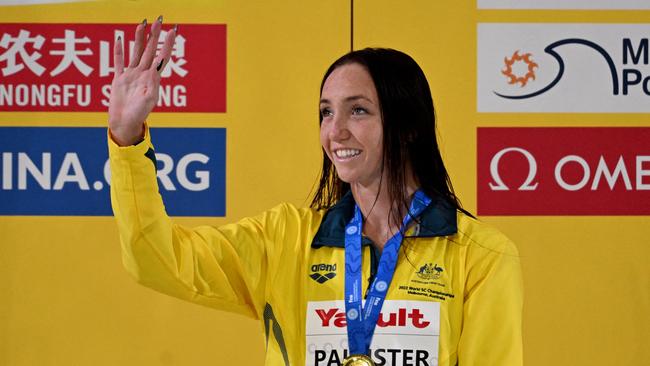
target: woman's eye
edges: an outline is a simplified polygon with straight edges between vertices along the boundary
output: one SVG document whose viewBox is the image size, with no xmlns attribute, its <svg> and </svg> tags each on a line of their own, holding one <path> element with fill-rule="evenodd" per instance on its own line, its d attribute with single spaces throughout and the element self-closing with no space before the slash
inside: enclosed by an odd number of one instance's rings
<svg viewBox="0 0 650 366">
<path fill-rule="evenodd" d="M 367 110 L 361 107 L 354 107 L 352 110 L 352 114 L 357 115 L 367 114 L 368 113 Z"/>
<path fill-rule="evenodd" d="M 327 108 L 324 108 L 320 111 L 322 119 L 323 118 L 331 116 L 332 114 L 331 110 Z"/>
</svg>

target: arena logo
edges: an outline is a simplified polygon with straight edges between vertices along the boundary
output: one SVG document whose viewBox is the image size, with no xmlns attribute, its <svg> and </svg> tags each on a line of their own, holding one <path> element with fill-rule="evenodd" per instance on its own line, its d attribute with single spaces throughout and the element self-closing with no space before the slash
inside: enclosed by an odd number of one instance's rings
<svg viewBox="0 0 650 366">
<path fill-rule="evenodd" d="M 650 128 L 478 128 L 478 212 L 482 215 L 642 215 L 650 213 L 650 156 Z"/>
<path fill-rule="evenodd" d="M 109 196 L 111 174 L 105 144 L 101 142 L 106 140 L 106 128 L 70 128 L 2 127 L 0 133 L 0 215 L 88 215 L 99 216 L 112 215 Z M 178 216 L 225 216 L 225 129 L 151 129 L 152 136 L 157 147 L 156 157 L 159 186 L 168 214 Z M 67 141 L 64 147 L 60 141 Z"/>
<path fill-rule="evenodd" d="M 118 36 L 123 40 L 126 50 L 127 65 L 134 46 L 134 25 L 130 24 L 0 24 L 0 111 L 106 111 L 114 68 L 113 61 L 113 48 Z M 157 111 L 166 112 L 226 112 L 226 25 L 206 25 L 180 24 L 180 32 L 175 41 L 171 58 L 163 71 Z M 165 25 L 156 47 L 161 48 L 167 33 Z"/>
<path fill-rule="evenodd" d="M 645 112 L 650 111 L 650 46 L 647 38 L 650 33 L 650 26 L 646 25 L 509 24 L 491 24 L 479 24 L 478 67 L 478 112 Z"/>
<path fill-rule="evenodd" d="M 337 264 L 328 264 L 323 263 L 319 264 L 315 264 L 311 266 L 312 273 L 308 276 L 318 283 L 322 284 L 335 277 L 336 277 Z"/>
</svg>

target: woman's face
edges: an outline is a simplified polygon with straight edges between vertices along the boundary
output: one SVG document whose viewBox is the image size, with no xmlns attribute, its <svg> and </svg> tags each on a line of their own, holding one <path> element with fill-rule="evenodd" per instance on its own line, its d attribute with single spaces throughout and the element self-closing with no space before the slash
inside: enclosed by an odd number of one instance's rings
<svg viewBox="0 0 650 366">
<path fill-rule="evenodd" d="M 335 166 L 340 179 L 351 184 L 360 184 L 367 186 L 380 181 L 382 172 L 383 144 L 383 131 L 380 106 L 375 86 L 370 75 L 364 67 L 359 64 L 354 63 L 344 65 L 337 68 L 330 74 L 323 85 L 320 102 L 320 108 L 322 119 L 320 130 L 320 138 L 322 146 L 329 158 Z"/>
</svg>

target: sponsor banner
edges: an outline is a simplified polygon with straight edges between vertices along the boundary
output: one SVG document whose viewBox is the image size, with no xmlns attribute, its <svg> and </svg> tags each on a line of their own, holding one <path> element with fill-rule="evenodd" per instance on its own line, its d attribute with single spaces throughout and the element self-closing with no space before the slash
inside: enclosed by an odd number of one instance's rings
<svg viewBox="0 0 650 366">
<path fill-rule="evenodd" d="M 386 300 L 383 305 L 370 348 L 371 357 L 378 365 L 413 366 L 438 366 L 438 351 L 440 327 L 440 303 L 434 302 L 391 300 Z M 309 302 L 307 307 L 306 324 L 306 365 L 313 366 L 340 365 L 344 358 L 348 356 L 347 332 L 344 301 L 329 301 Z"/>
<path fill-rule="evenodd" d="M 477 5 L 479 9 L 595 9 L 650 9 L 650 3 L 646 0 L 542 0 L 477 0 Z"/>
<path fill-rule="evenodd" d="M 650 112 L 650 47 L 648 40 L 650 33 L 650 24 L 555 24 L 483 23 L 478 25 L 477 108 L 478 112 L 582 112 L 643 113 Z"/>
<path fill-rule="evenodd" d="M 478 168 L 478 215 L 650 215 L 650 127 L 616 128 L 612 127 L 594 128 L 478 128 L 477 134 Z"/>
<path fill-rule="evenodd" d="M 103 111 L 107 109 L 114 69 L 113 50 L 115 40 L 120 36 L 124 42 L 127 66 L 134 46 L 134 24 L 48 24 L 0 24 L 0 111 Z M 157 112 L 226 112 L 226 26 L 211 24 L 180 24 L 170 61 L 162 72 L 162 79 Z M 158 42 L 158 50 L 162 46 L 167 30 L 162 30 Z"/>
<path fill-rule="evenodd" d="M 82 215 L 101 216 L 112 215 L 109 192 L 110 172 L 106 142 L 106 128 L 20 127 L 0 127 L 0 215 Z M 159 188 L 168 213 L 175 216 L 225 216 L 225 155 L 226 131 L 222 128 L 161 128 L 151 130 L 152 139 L 155 141 Z"/>
</svg>

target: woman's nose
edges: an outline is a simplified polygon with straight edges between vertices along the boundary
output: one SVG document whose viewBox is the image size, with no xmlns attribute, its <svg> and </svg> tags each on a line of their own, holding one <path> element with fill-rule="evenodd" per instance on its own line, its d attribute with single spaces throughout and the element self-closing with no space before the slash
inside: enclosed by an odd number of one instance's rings
<svg viewBox="0 0 650 366">
<path fill-rule="evenodd" d="M 343 116 L 335 115 L 332 121 L 330 133 L 330 138 L 337 140 L 344 140 L 350 137 L 350 133 L 348 129 L 347 123 L 348 123 L 347 119 Z"/>
</svg>

